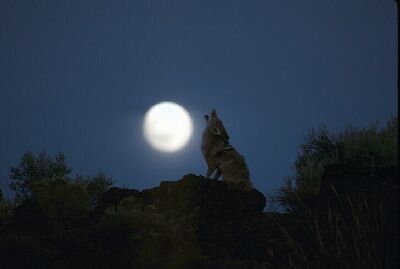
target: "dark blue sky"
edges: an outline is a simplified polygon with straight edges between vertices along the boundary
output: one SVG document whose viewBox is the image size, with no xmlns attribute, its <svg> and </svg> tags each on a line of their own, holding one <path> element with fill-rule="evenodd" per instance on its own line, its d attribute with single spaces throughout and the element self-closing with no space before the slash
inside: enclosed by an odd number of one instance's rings
<svg viewBox="0 0 400 269">
<path fill-rule="evenodd" d="M 324 123 L 331 129 L 337 130 L 349 123 L 364 126 L 376 121 L 384 122 L 396 113 L 396 3 L 391 0 L 211 1 L 130 1 L 64 1 L 46 0 L 28 1 L 0 0 L 0 177 L 3 190 L 8 182 L 9 168 L 17 164 L 25 151 L 56 153 L 64 152 L 74 173 L 92 174 L 100 170 L 113 177 L 118 185 L 142 189 L 159 185 L 160 180 L 175 180 L 188 173 L 205 174 L 206 166 L 200 151 L 200 139 L 204 124 L 203 115 L 216 107 L 230 135 L 232 144 L 246 157 L 254 185 L 266 194 L 280 186 L 283 177 L 292 174 L 292 165 L 299 145 L 308 129 Z M 142 135 L 142 118 L 147 108 L 160 101 L 174 101 L 187 108 L 194 120 L 194 135 L 186 149 L 174 154 L 157 153 L 147 145 Z"/>
</svg>

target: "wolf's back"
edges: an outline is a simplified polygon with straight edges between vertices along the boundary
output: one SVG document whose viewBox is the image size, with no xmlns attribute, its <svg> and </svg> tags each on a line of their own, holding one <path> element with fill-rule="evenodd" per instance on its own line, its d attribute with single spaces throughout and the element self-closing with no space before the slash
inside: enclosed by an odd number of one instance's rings
<svg viewBox="0 0 400 269">
<path fill-rule="evenodd" d="M 220 159 L 219 164 L 222 174 L 223 180 L 227 182 L 241 182 L 246 181 L 250 182 L 249 171 L 245 161 L 244 157 L 235 150 L 233 149 L 222 153 Z"/>
</svg>

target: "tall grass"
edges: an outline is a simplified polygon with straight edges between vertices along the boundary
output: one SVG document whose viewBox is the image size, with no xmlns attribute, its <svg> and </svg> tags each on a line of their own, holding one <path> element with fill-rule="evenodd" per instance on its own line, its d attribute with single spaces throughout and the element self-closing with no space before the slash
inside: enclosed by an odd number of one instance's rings
<svg viewBox="0 0 400 269">
<path fill-rule="evenodd" d="M 297 213 L 297 227 L 280 227 L 282 234 L 286 238 L 286 242 L 292 251 L 288 257 L 288 263 L 290 268 L 382 268 L 382 256 L 383 258 L 381 237 L 383 216 L 381 204 L 375 198 L 362 195 L 349 195 L 342 197 L 335 197 L 338 199 L 334 203 L 310 207 L 302 202 L 301 198 L 297 197 L 302 207 L 302 211 Z"/>
</svg>

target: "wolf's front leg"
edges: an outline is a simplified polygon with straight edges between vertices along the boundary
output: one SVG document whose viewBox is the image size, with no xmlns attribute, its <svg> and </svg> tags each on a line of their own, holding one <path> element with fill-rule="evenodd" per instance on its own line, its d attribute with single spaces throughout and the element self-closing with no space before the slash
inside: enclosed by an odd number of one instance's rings
<svg viewBox="0 0 400 269">
<path fill-rule="evenodd" d="M 206 174 L 206 178 L 209 179 L 211 178 L 211 176 L 217 168 L 218 167 L 208 167 L 207 173 Z"/>
<path fill-rule="evenodd" d="M 213 178 L 214 180 L 218 180 L 221 175 L 221 171 L 219 167 L 217 167 L 216 170 L 215 176 Z"/>
</svg>

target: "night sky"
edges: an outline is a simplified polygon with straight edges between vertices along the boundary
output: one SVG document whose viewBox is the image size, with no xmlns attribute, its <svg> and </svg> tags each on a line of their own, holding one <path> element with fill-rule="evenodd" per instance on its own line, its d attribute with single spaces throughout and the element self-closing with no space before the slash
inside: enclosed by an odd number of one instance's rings
<svg viewBox="0 0 400 269">
<path fill-rule="evenodd" d="M 74 174 L 92 175 L 100 170 L 113 177 L 116 185 L 140 189 L 158 186 L 161 180 L 176 180 L 188 173 L 205 174 L 206 166 L 200 151 L 200 138 L 205 125 L 203 115 L 215 108 L 223 121 L 233 144 L 246 158 L 254 186 L 267 195 L 281 186 L 283 177 L 293 174 L 292 165 L 301 142 L 307 130 L 325 123 L 329 129 L 339 130 L 350 123 L 360 126 L 366 126 L 378 120 L 383 124 L 396 113 L 396 58 L 396 6 L 393 0 L 363 0 L 189 1 L 131 1 L 110 1 L 0 0 L 0 186 L 3 192 L 7 185 L 10 166 L 16 166 L 26 150 L 38 153 L 43 150 L 52 155 L 63 151 Z M 149 107 L 160 101 L 173 101 L 185 107 L 194 119 L 194 135 L 183 150 L 172 154 L 157 152 L 146 143 L 142 134 L 143 116 Z"/>
</svg>

